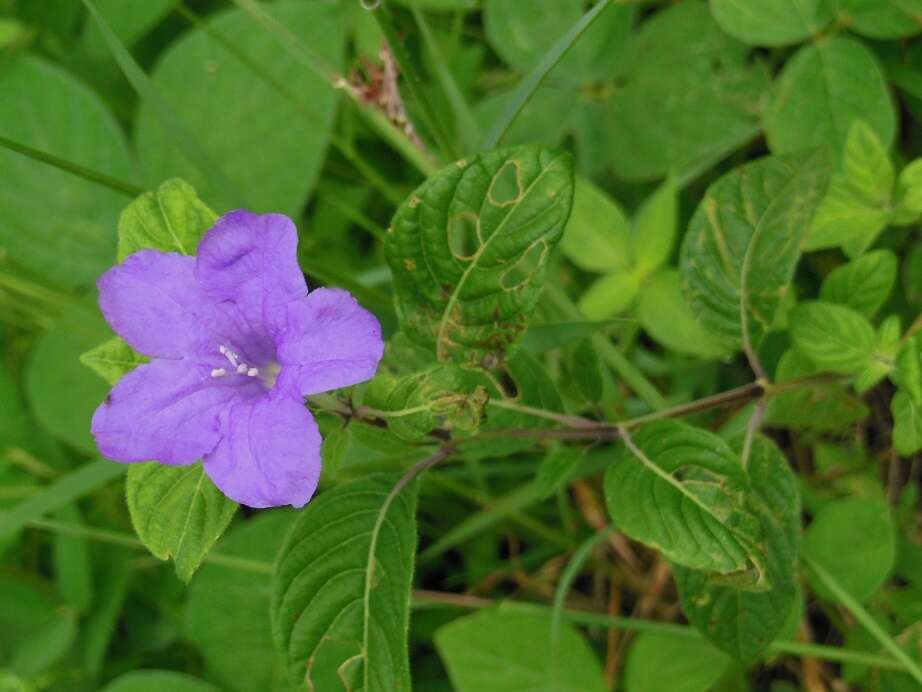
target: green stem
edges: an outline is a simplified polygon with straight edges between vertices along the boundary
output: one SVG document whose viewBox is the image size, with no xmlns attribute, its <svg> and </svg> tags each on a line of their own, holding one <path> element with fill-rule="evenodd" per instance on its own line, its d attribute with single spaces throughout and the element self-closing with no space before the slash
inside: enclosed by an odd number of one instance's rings
<svg viewBox="0 0 922 692">
<path fill-rule="evenodd" d="M 422 118 L 427 128 L 445 157 L 451 160 L 457 159 L 459 155 L 455 148 L 452 140 L 443 128 L 426 93 L 419 73 L 405 46 L 404 41 L 397 33 L 393 15 L 386 0 L 381 0 L 378 6 L 372 11 L 385 38 L 392 54 L 403 76 L 410 93 L 417 105 Z"/>
<path fill-rule="evenodd" d="M 103 186 L 129 197 L 136 197 L 144 192 L 143 188 L 137 186 L 130 183 L 125 182 L 46 152 L 15 142 L 0 135 L 0 146 L 25 156 L 49 165 L 89 181 Z"/>
<path fill-rule="evenodd" d="M 126 533 L 77 525 L 62 521 L 43 519 L 37 519 L 27 522 L 29 527 L 109 544 L 116 545 L 138 550 L 147 551 L 146 546 L 134 536 Z M 208 554 L 203 558 L 203 562 L 239 570 L 263 574 L 271 574 L 273 570 L 273 563 L 253 560 L 213 552 Z"/>
<path fill-rule="evenodd" d="M 918 683 L 922 686 L 922 667 L 908 655 L 900 645 L 887 633 L 883 629 L 868 611 L 822 566 L 807 555 L 802 555 L 801 559 L 803 563 L 832 594 L 851 614 L 903 667 Z"/>
<path fill-rule="evenodd" d="M 770 653 L 813 657 L 831 661 L 864 665 L 888 670 L 903 671 L 906 667 L 900 662 L 888 657 L 854 650 L 787 640 L 777 640 L 768 645 L 767 649 Z M 647 632 L 695 638 L 701 637 L 699 633 L 691 627 L 677 624 L 625 617 L 572 609 L 561 609 L 561 617 L 571 623 L 640 632 Z M 467 610 L 481 610 L 496 607 L 500 602 L 489 599 L 466 595 L 420 590 L 415 590 L 412 595 L 411 606 L 418 609 L 429 608 L 443 608 Z M 533 613 L 548 614 L 552 607 L 540 604 L 504 600 L 503 607 Z"/>
<path fill-rule="evenodd" d="M 551 71 L 579 38 L 608 6 L 611 0 L 598 0 L 595 5 L 574 24 L 551 48 L 521 81 L 509 98 L 505 108 L 482 142 L 482 148 L 486 150 L 495 148 L 502 140 L 509 128 Z"/>
</svg>

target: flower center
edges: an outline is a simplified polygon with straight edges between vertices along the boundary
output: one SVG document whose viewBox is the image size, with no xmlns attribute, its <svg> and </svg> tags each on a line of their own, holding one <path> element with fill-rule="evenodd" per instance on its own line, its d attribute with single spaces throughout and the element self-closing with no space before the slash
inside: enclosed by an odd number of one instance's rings
<svg viewBox="0 0 922 692">
<path fill-rule="evenodd" d="M 243 361 L 240 355 L 224 345 L 219 345 L 219 352 L 227 359 L 230 368 L 220 367 L 212 369 L 210 374 L 212 378 L 224 377 L 229 374 L 237 374 L 252 378 L 259 376 L 261 382 L 266 389 L 272 389 L 281 370 L 281 366 L 272 359 L 260 368 L 251 365 Z"/>
</svg>

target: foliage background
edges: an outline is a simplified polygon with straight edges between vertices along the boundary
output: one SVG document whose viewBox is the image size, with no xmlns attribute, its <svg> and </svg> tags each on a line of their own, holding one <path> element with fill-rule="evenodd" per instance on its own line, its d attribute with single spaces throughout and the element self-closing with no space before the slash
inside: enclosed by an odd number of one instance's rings
<svg viewBox="0 0 922 692">
<path fill-rule="evenodd" d="M 922 202 L 922 5 L 916 0 L 695 0 L 587 3 L 580 0 L 233 0 L 0 0 L 0 688 L 14 690 L 284 690 L 310 682 L 319 689 L 424 690 L 909 690 L 922 686 L 922 566 L 918 464 L 922 438 L 922 247 L 918 234 Z M 379 316 L 390 342 L 382 374 L 368 386 L 311 402 L 326 435 L 321 493 L 303 512 L 240 510 L 210 487 L 199 467 L 122 466 L 98 459 L 88 421 L 111 384 L 139 359 L 110 333 L 95 305 L 94 278 L 139 246 L 191 253 L 216 213 L 240 207 L 287 213 L 300 225 L 300 261 L 311 283 L 346 287 Z M 486 233 L 505 233 L 495 272 L 474 273 L 468 291 L 489 302 L 487 318 L 450 267 L 418 279 L 426 252 L 469 263 Z M 434 220 L 414 211 L 443 204 L 461 180 L 517 223 L 454 211 Z M 541 194 L 523 195 L 522 177 L 542 180 Z"/>
</svg>

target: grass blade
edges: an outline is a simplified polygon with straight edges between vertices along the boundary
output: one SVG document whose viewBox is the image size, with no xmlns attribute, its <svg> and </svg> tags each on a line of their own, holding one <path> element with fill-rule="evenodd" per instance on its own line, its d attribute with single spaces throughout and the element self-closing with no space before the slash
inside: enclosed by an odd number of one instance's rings
<svg viewBox="0 0 922 692">
<path fill-rule="evenodd" d="M 21 144 L 0 136 L 0 146 L 12 151 L 54 167 L 133 198 L 144 192 L 143 188 L 133 185 L 46 152 Z"/>
<path fill-rule="evenodd" d="M 127 466 L 110 461 L 101 459 L 85 465 L 50 484 L 38 494 L 0 514 L 0 538 L 4 538 L 47 513 L 60 508 L 89 493 L 113 479 L 125 473 Z"/>
<path fill-rule="evenodd" d="M 579 38 L 610 4 L 611 0 L 600 0 L 573 25 L 552 47 L 521 81 L 508 100 L 506 106 L 499 118 L 493 125 L 482 142 L 482 149 L 487 150 L 492 149 L 499 145 L 509 128 L 524 107 L 530 100 L 549 73 Z"/>
</svg>

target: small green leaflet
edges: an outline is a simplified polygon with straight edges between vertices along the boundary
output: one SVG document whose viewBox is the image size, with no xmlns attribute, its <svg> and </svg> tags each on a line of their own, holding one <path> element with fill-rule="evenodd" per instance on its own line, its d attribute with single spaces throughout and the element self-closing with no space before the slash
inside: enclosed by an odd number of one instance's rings
<svg viewBox="0 0 922 692">
<path fill-rule="evenodd" d="M 727 33 L 751 45 L 764 46 L 782 46 L 797 43 L 817 33 L 830 23 L 833 18 L 832 0 L 710 0 L 711 11 L 715 19 Z"/>
<path fill-rule="evenodd" d="M 746 503 L 749 484 L 736 453 L 719 437 L 707 431 L 672 420 L 659 420 L 644 426 L 633 434 L 634 450 L 624 446 L 606 473 L 604 484 L 609 513 L 617 526 L 631 537 L 661 551 L 669 560 L 693 569 L 729 576 L 733 580 L 764 588 L 766 579 L 762 529 L 759 517 Z"/>
<path fill-rule="evenodd" d="M 826 184 L 827 166 L 823 152 L 815 151 L 781 157 L 765 157 L 731 171 L 709 187 L 691 221 L 682 247 L 680 266 L 683 289 L 696 315 L 706 328 L 732 345 L 749 343 L 755 347 L 771 326 L 789 288 L 800 254 L 801 243 Z"/>
<path fill-rule="evenodd" d="M 83 353 L 80 357 L 80 361 L 111 385 L 115 385 L 122 376 L 139 365 L 147 361 L 146 357 L 136 352 L 120 337 L 113 338 Z"/>
<path fill-rule="evenodd" d="M 199 462 L 186 466 L 166 466 L 153 462 L 129 466 L 126 484 L 127 502 L 133 526 L 144 545 L 157 557 L 163 560 L 173 559 L 178 577 L 182 580 L 188 582 L 218 538 L 222 535 L 234 516 L 238 505 L 222 494 L 205 474 L 203 464 Z"/>
<path fill-rule="evenodd" d="M 607 688 L 597 658 L 579 633 L 570 626 L 562 625 L 555 657 L 551 637 L 551 616 L 545 613 L 523 612 L 512 605 L 459 618 L 440 628 L 435 635 L 436 647 L 447 669 L 456 692 L 521 692 L 603 692 Z"/>
<path fill-rule="evenodd" d="M 821 285 L 820 297 L 822 301 L 844 305 L 870 318 L 880 309 L 889 297 L 896 281 L 898 261 L 896 256 L 892 251 L 883 249 L 868 252 L 849 262 L 838 267 L 828 274 Z"/>
<path fill-rule="evenodd" d="M 317 496 L 300 514 L 278 557 L 271 607 L 274 635 L 294 687 L 328 691 L 361 689 L 399 692 L 411 690 L 407 643 L 410 591 L 416 546 L 416 506 L 418 487 L 415 481 L 394 496 L 393 491 L 400 475 L 374 475 L 338 486 Z"/>
<path fill-rule="evenodd" d="M 421 185 L 395 213 L 386 245 L 386 254 L 393 274 L 398 313 L 403 331 L 419 344 L 435 351 L 439 360 L 486 365 L 501 361 L 523 330 L 539 296 L 550 254 L 559 240 L 569 215 L 573 196 L 573 167 L 568 155 L 540 147 L 519 147 L 485 152 L 441 170 Z"/>
<path fill-rule="evenodd" d="M 828 503 L 815 516 L 804 537 L 804 553 L 817 562 L 844 588 L 859 601 L 865 601 L 876 592 L 889 576 L 896 558 L 895 529 L 889 506 L 883 498 L 853 497 Z M 813 588 L 820 597 L 836 601 L 832 594 L 819 581 L 814 581 Z"/>
<path fill-rule="evenodd" d="M 174 178 L 162 183 L 156 190 L 142 194 L 122 212 L 119 222 L 118 260 L 121 261 L 137 250 L 150 248 L 187 255 L 193 255 L 202 236 L 217 220 L 217 215 L 200 200 L 192 186 L 180 179 Z"/>
<path fill-rule="evenodd" d="M 772 153 L 783 154 L 828 144 L 835 152 L 842 152 L 851 126 L 856 120 L 864 120 L 886 148 L 892 143 L 896 130 L 896 116 L 884 75 L 873 53 L 859 41 L 848 38 L 837 38 L 806 45 L 787 61 L 773 87 L 771 100 L 765 116 L 766 137 Z"/>
<path fill-rule="evenodd" d="M 800 504 L 797 480 L 784 456 L 767 437 L 755 437 L 747 467 L 752 488 L 751 505 L 762 523 L 766 570 L 770 588 L 760 591 L 742 589 L 735 586 L 718 584 L 706 573 L 674 565 L 673 570 L 683 610 L 694 626 L 711 642 L 738 660 L 748 662 L 757 657 L 781 631 L 796 598 L 796 573 L 801 541 Z M 733 448 L 741 452 L 743 442 L 739 438 Z"/>
<path fill-rule="evenodd" d="M 791 339 L 795 348 L 819 368 L 832 372 L 847 374 L 857 374 L 869 365 L 874 355 L 876 335 L 868 320 L 852 308 L 820 301 L 799 304 L 789 316 L 789 326 Z"/>
<path fill-rule="evenodd" d="M 891 409 L 894 421 L 892 436 L 893 445 L 897 452 L 903 456 L 911 456 L 922 449 L 922 403 L 914 399 L 907 391 L 899 390 L 894 396 L 891 403 Z"/>
</svg>

